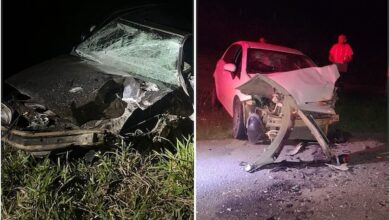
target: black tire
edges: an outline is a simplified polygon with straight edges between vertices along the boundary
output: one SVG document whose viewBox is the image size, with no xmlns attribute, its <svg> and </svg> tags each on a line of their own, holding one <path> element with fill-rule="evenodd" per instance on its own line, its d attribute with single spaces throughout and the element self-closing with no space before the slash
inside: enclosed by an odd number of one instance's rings
<svg viewBox="0 0 390 220">
<path fill-rule="evenodd" d="M 255 113 L 251 113 L 248 117 L 247 124 L 247 135 L 248 139 L 251 144 L 256 144 L 260 141 L 264 140 L 265 134 L 265 129 L 262 123 L 260 116 Z"/>
<path fill-rule="evenodd" d="M 244 121 L 243 111 L 243 107 L 241 101 L 237 98 L 234 99 L 233 108 L 233 137 L 236 139 L 245 139 L 246 137 L 246 131 Z"/>
</svg>

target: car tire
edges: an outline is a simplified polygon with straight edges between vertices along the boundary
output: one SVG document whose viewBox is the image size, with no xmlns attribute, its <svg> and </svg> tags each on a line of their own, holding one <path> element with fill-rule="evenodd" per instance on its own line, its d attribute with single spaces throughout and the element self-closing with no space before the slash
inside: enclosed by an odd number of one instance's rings
<svg viewBox="0 0 390 220">
<path fill-rule="evenodd" d="M 264 141 L 265 135 L 265 129 L 261 119 L 260 116 L 255 113 L 250 113 L 248 117 L 247 123 L 246 134 L 247 132 L 248 141 L 252 144 L 256 144 L 260 141 Z"/>
<path fill-rule="evenodd" d="M 234 99 L 233 108 L 233 137 L 236 139 L 245 139 L 246 137 L 246 131 L 244 122 L 243 107 L 241 102 L 237 97 Z"/>
</svg>

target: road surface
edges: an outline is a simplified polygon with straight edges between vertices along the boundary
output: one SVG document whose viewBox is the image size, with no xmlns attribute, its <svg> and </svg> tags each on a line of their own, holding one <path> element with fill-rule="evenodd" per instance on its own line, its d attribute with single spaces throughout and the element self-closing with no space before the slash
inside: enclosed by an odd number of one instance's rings
<svg viewBox="0 0 390 220">
<path fill-rule="evenodd" d="M 280 165 L 274 165 L 253 173 L 246 173 L 241 166 L 247 162 L 253 162 L 264 150 L 265 145 L 252 145 L 248 142 L 230 139 L 225 140 L 197 141 L 196 180 L 196 219 L 388 219 L 389 176 L 388 145 L 374 140 L 353 140 L 338 147 L 350 154 L 347 172 L 334 170 L 322 163 L 323 155 L 319 146 L 311 145 L 301 152 L 294 156 L 287 156 L 287 152 L 293 149 L 293 145 L 286 146 L 277 161 L 291 161 Z"/>
</svg>

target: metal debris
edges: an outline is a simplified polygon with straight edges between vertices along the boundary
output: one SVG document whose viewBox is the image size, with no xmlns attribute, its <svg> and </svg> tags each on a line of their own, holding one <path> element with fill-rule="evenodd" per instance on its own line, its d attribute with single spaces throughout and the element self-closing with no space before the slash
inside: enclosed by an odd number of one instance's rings
<svg viewBox="0 0 390 220">
<path fill-rule="evenodd" d="M 81 87 L 75 87 L 69 90 L 70 93 L 75 93 L 83 91 L 83 88 Z"/>
<path fill-rule="evenodd" d="M 348 168 L 347 163 L 345 163 L 338 165 L 328 164 L 326 163 L 327 166 L 335 170 L 338 170 L 345 171 L 349 170 L 349 166 Z"/>
<path fill-rule="evenodd" d="M 12 121 L 12 111 L 9 107 L 2 103 L 1 106 L 1 124 L 6 125 L 10 125 Z"/>
</svg>

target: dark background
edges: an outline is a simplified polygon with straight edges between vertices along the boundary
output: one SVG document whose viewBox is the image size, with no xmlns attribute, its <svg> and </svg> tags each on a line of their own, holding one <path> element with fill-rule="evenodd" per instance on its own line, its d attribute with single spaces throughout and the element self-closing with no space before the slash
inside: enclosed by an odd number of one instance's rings
<svg viewBox="0 0 390 220">
<path fill-rule="evenodd" d="M 197 0 L 197 20 L 198 54 L 214 56 L 210 59 L 218 59 L 230 43 L 240 40 L 246 40 L 257 41 L 260 36 L 264 36 L 270 43 L 278 44 L 297 49 L 308 55 L 320 66 L 329 64 L 328 59 L 328 52 L 333 43 L 337 42 L 337 36 L 341 33 L 346 34 L 349 42 L 354 51 L 354 59 L 350 67 L 350 73 L 357 77 L 354 83 L 381 85 L 381 89 L 387 88 L 388 76 L 388 0 L 340 1 L 329 0 L 315 1 L 304 0 L 290 1 L 285 0 L 261 1 L 217 1 Z"/>
<path fill-rule="evenodd" d="M 15 1 L 7 0 L 2 2 L 2 60 L 2 75 L 3 79 L 33 65 L 71 51 L 72 47 L 81 42 L 81 34 L 88 34 L 89 28 L 93 25 L 98 25 L 116 11 L 141 5 L 159 3 L 178 4 L 178 8 L 185 7 L 192 7 L 192 1 L 188 1 L 186 4 L 173 0 L 160 1 L 142 0 L 114 0 L 104 1 L 82 0 L 78 1 L 74 0 L 59 0 L 51 1 L 47 0 L 39 1 Z"/>
<path fill-rule="evenodd" d="M 311 1 L 307 0 L 289 1 L 285 0 L 261 1 L 215 1 L 197 0 L 197 19 L 198 55 L 210 54 L 211 59 L 217 59 L 232 42 L 239 40 L 256 40 L 261 36 L 266 37 L 269 42 L 298 49 L 310 56 L 319 65 L 327 65 L 328 50 L 335 41 L 340 33 L 346 34 L 355 54 L 353 62 L 350 66 L 350 72 L 356 75 L 359 83 L 385 85 L 388 81 L 388 0 L 362 1 Z M 70 51 L 74 45 L 80 42 L 81 33 L 87 33 L 90 26 L 98 24 L 114 11 L 131 6 L 151 2 L 146 0 L 128 1 L 123 0 L 107 1 L 95 1 L 89 0 L 81 1 L 69 0 L 47 1 L 2 1 L 2 32 L 3 49 L 2 54 L 2 76 L 6 77 L 32 65 Z M 179 2 L 178 10 L 182 7 Z"/>
</svg>

